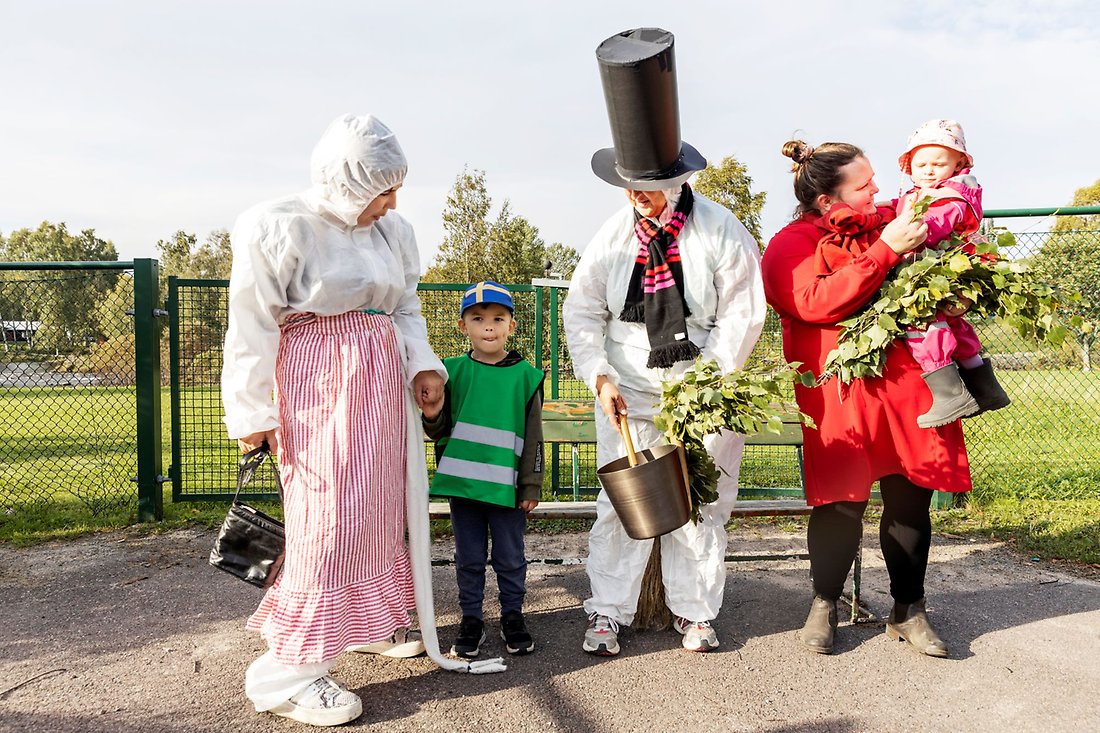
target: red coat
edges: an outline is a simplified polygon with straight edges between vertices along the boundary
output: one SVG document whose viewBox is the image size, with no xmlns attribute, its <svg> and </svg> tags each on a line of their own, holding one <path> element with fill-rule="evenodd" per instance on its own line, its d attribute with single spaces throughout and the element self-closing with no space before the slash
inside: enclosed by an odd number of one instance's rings
<svg viewBox="0 0 1100 733">
<path fill-rule="evenodd" d="M 917 427 L 916 418 L 928 410 L 933 397 L 921 377 L 921 370 L 906 348 L 896 341 L 888 348 L 883 377 L 855 380 L 843 389 L 835 377 L 819 388 L 794 387 L 798 406 L 815 420 L 818 429 L 803 427 L 807 501 L 810 505 L 868 500 L 871 486 L 879 477 L 901 473 L 917 485 L 942 491 L 963 492 L 972 489 L 968 460 L 960 421 L 938 428 L 924 429 Z M 869 249 L 827 276 L 818 276 L 813 265 L 817 242 L 825 232 L 808 216 L 785 227 L 773 237 L 763 255 L 762 270 L 766 299 L 782 318 L 784 357 L 820 374 L 828 352 L 835 347 L 840 329 L 836 324 L 852 315 L 871 300 L 899 258 L 874 232 Z"/>
</svg>

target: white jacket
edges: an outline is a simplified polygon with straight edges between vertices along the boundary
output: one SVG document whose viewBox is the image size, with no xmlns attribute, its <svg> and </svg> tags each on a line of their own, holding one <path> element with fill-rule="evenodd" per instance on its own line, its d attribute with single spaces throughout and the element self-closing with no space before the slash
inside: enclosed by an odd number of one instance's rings
<svg viewBox="0 0 1100 733">
<path fill-rule="evenodd" d="M 222 395 L 229 437 L 237 438 L 278 427 L 278 414 L 272 398 L 280 325 L 293 313 L 314 313 L 322 316 L 371 309 L 390 314 L 404 344 L 406 373 L 410 379 L 420 371 L 436 371 L 446 378 L 445 368 L 431 349 L 416 289 L 420 273 L 419 255 L 411 224 L 393 211 L 366 227 L 355 226 L 355 219 L 377 195 L 402 182 L 405 172 L 405 158 L 390 131 L 373 118 L 345 116 L 334 121 L 317 146 L 312 161 L 315 186 L 306 192 L 252 207 L 239 217 L 231 235 L 233 262 L 229 293 L 229 324 L 225 339 Z"/>
<path fill-rule="evenodd" d="M 575 373 L 594 393 L 597 376 L 605 375 L 619 387 L 633 416 L 652 418 L 661 393 L 661 382 L 684 372 L 692 363 L 684 361 L 669 369 L 653 369 L 645 367 L 650 349 L 645 324 L 619 321 L 639 245 L 635 235 L 633 208 L 628 205 L 609 219 L 588 244 L 573 275 L 568 296 L 563 307 L 563 321 Z M 726 209 L 695 192 L 693 210 L 678 240 L 684 277 L 685 297 L 691 315 L 687 318 L 688 336 L 701 349 L 703 358 L 714 359 L 725 372 L 742 367 L 762 330 L 766 309 L 760 271 L 758 246 L 748 230 Z"/>
</svg>

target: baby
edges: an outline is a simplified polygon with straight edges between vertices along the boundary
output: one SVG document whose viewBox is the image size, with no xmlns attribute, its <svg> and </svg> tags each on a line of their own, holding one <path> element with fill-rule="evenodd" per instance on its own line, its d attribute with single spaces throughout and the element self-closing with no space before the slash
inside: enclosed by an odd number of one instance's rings
<svg viewBox="0 0 1100 733">
<path fill-rule="evenodd" d="M 923 371 L 922 376 L 932 393 L 934 401 L 928 411 L 917 418 L 918 425 L 923 428 L 937 427 L 982 412 L 1006 407 L 1010 401 L 994 375 L 990 361 L 980 355 L 981 345 L 974 328 L 962 317 L 967 304 L 946 309 L 924 330 L 909 330 L 905 343 Z M 978 229 L 982 218 L 981 187 L 969 171 L 975 162 L 967 151 L 963 130 L 955 120 L 935 119 L 922 124 L 908 139 L 906 149 L 899 158 L 900 169 L 911 178 L 914 185 L 899 198 L 897 208 L 899 214 L 908 202 L 915 202 L 927 197 L 933 199 L 923 218 L 929 229 L 925 247 L 935 247 L 957 233 L 969 245 L 969 239 Z"/>
</svg>

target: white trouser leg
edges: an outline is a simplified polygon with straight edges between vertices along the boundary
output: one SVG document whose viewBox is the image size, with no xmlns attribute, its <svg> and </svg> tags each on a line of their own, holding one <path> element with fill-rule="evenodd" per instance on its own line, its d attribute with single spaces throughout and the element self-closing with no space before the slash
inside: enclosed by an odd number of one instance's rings
<svg viewBox="0 0 1100 733">
<path fill-rule="evenodd" d="M 254 705 L 257 712 L 264 712 L 276 707 L 304 689 L 315 680 L 328 674 L 335 660 L 319 663 L 299 665 L 287 665 L 276 661 L 272 652 L 267 651 L 250 665 L 245 674 L 245 694 Z"/>
<path fill-rule="evenodd" d="M 716 618 L 722 602 L 727 571 L 725 565 L 728 536 L 725 529 L 737 497 L 739 470 L 745 439 L 743 435 L 724 430 L 704 441 L 719 470 L 718 500 L 701 508 L 699 524 L 690 523 L 662 537 L 662 571 L 669 608 L 676 615 L 695 621 L 708 621 Z M 605 492 L 601 491 L 597 501 L 597 519 L 589 535 L 589 555 L 587 569 L 593 596 L 584 603 L 586 613 L 599 613 L 625 625 L 632 623 L 636 610 L 645 568 L 649 558 L 652 540 L 635 540 L 629 537 Z M 600 467 L 625 454 L 619 435 L 605 418 L 597 412 L 597 462 Z M 666 443 L 663 433 L 650 421 L 632 418 L 630 424 L 634 445 L 639 450 Z"/>
<path fill-rule="evenodd" d="M 662 538 L 662 571 L 668 605 L 673 614 L 694 621 L 710 621 L 717 617 L 722 603 L 727 572 L 725 564 L 728 536 L 725 528 L 737 497 L 739 468 L 745 436 L 727 431 L 706 439 L 706 447 L 720 470 L 717 501 L 701 507 L 699 524 L 689 523 Z"/>
<path fill-rule="evenodd" d="M 589 556 L 587 566 L 592 595 L 584 604 L 586 613 L 605 615 L 624 625 L 632 623 L 636 611 L 643 576 L 649 557 L 653 540 L 636 540 L 628 536 L 605 491 L 601 491 L 597 499 L 597 518 L 589 534 Z M 597 407 L 596 421 L 597 443 L 597 465 L 602 466 L 626 454 L 619 434 Z M 631 418 L 629 422 L 635 451 L 666 443 L 662 433 L 648 420 Z"/>
</svg>

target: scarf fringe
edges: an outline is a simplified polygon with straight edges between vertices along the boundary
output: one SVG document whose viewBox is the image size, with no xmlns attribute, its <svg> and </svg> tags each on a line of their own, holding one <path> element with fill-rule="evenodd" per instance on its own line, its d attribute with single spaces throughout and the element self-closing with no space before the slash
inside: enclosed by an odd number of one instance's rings
<svg viewBox="0 0 1100 733">
<path fill-rule="evenodd" d="M 647 368 L 670 368 L 680 361 L 691 361 L 701 354 L 700 348 L 688 339 L 677 343 L 651 348 L 647 363 Z"/>
<path fill-rule="evenodd" d="M 644 303 L 626 304 L 619 316 L 619 320 L 623 322 L 634 323 L 639 323 L 644 322 L 645 310 Z"/>
</svg>

